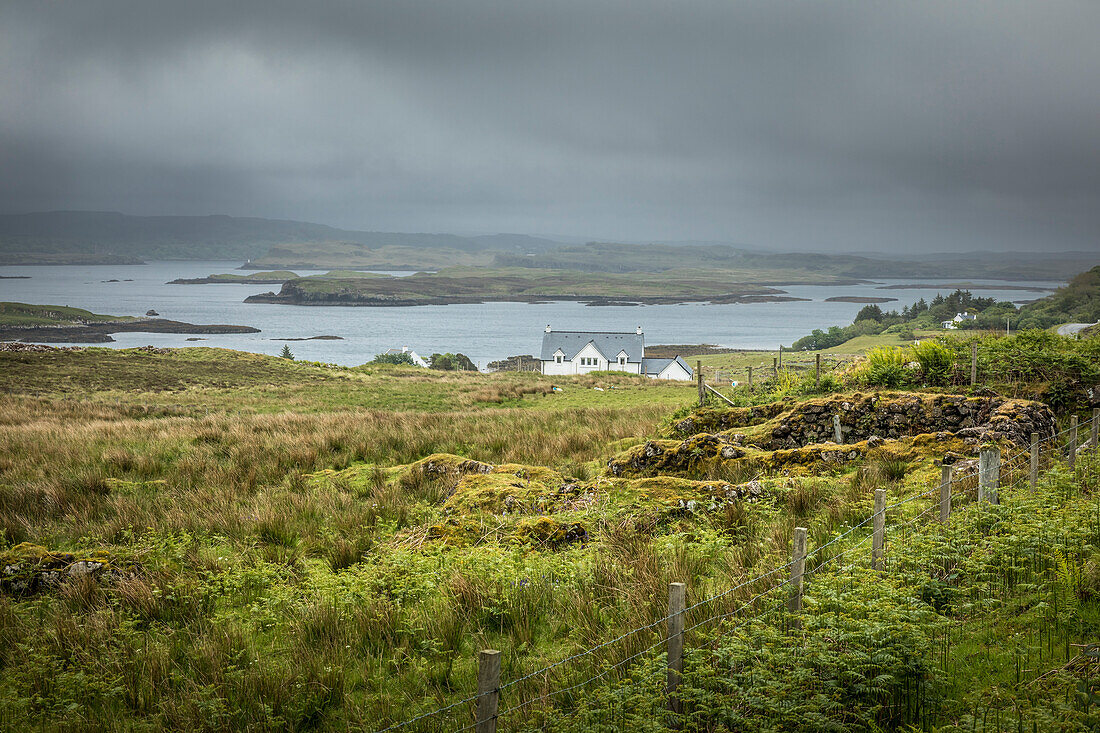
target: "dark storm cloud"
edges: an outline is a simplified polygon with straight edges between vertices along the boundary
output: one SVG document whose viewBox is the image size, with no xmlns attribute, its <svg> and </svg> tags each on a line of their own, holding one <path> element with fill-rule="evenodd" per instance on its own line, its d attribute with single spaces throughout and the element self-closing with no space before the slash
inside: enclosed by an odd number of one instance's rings
<svg viewBox="0 0 1100 733">
<path fill-rule="evenodd" d="M 1100 5 L 1095 3 L 605 2 L 243 2 L 83 2 L 9 4 L 0 10 L 0 207 L 8 211 L 85 207 L 139 213 L 226 213 L 315 220 L 355 228 L 412 231 L 519 231 L 627 239 L 722 239 L 778 248 L 894 249 L 1009 248 L 1096 249 L 1100 226 L 1100 43 Z"/>
</svg>

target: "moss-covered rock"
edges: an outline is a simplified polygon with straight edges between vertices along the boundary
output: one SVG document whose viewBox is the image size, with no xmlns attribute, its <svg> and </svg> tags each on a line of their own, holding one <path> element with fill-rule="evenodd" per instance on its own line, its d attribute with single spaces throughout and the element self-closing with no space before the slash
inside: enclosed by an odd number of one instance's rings
<svg viewBox="0 0 1100 733">
<path fill-rule="evenodd" d="M 587 541 L 589 537 L 588 531 L 581 522 L 560 522 L 555 519 L 543 516 L 536 518 L 525 518 L 517 522 L 514 531 L 515 539 L 544 548 L 555 549 L 565 545 Z"/>
<path fill-rule="evenodd" d="M 972 396 L 898 392 L 878 392 L 869 394 L 856 393 L 809 400 L 797 403 L 779 402 L 752 408 L 701 409 L 674 424 L 668 433 L 690 438 L 701 433 L 723 436 L 733 442 L 747 442 L 765 450 L 794 449 L 825 442 L 852 444 L 872 438 L 899 438 L 946 431 L 968 437 L 1012 442 L 1021 447 L 1027 444 L 1032 431 L 1046 438 L 1054 433 L 1054 419 L 1049 407 L 1039 402 L 1004 398 L 994 395 Z M 841 440 L 836 440 L 836 422 L 841 430 Z"/>
<path fill-rule="evenodd" d="M 0 591 L 16 595 L 25 595 L 59 586 L 64 582 L 85 577 L 106 578 L 135 572 L 135 568 L 113 563 L 109 554 L 103 551 L 77 554 L 51 551 L 42 546 L 30 543 L 22 543 L 0 553 Z"/>
</svg>

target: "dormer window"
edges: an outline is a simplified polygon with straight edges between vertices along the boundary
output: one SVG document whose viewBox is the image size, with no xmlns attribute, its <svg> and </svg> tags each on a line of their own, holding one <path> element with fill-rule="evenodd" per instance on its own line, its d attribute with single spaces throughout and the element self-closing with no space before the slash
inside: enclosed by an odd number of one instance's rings
<svg viewBox="0 0 1100 733">
<path fill-rule="evenodd" d="M 559 364 L 563 363 L 563 358 L 561 354 L 555 356 L 555 361 L 558 365 Z"/>
</svg>

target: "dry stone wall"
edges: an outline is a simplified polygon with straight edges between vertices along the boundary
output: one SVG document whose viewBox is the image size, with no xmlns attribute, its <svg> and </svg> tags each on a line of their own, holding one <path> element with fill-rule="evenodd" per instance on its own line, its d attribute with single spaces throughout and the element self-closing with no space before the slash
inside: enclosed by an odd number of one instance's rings
<svg viewBox="0 0 1100 733">
<path fill-rule="evenodd" d="M 855 394 L 795 404 L 777 403 L 753 414 L 742 408 L 727 410 L 706 410 L 673 424 L 671 433 L 682 435 L 701 426 L 729 426 L 723 432 L 687 434 L 682 440 L 655 440 L 633 448 L 608 461 L 608 474 L 619 477 L 658 475 L 698 476 L 730 462 L 750 461 L 764 469 L 812 473 L 880 454 L 912 461 L 921 456 L 974 455 L 982 443 L 992 441 L 1026 447 L 1033 431 L 1043 438 L 1054 435 L 1054 416 L 1043 403 L 995 397 L 890 393 L 865 395 Z M 842 441 L 835 441 L 835 421 L 839 419 Z M 765 414 L 773 414 L 773 418 L 760 421 Z"/>
</svg>

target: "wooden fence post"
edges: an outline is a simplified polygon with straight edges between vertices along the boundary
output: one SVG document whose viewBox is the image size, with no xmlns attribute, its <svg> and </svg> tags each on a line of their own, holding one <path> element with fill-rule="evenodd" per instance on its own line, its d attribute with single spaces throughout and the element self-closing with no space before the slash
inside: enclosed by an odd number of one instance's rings
<svg viewBox="0 0 1100 733">
<path fill-rule="evenodd" d="M 802 527 L 795 527 L 793 536 L 792 547 L 791 580 L 792 590 L 790 599 L 788 603 L 788 610 L 792 613 L 800 612 L 802 605 L 805 563 L 807 544 L 807 529 Z"/>
<path fill-rule="evenodd" d="M 977 353 L 978 349 L 977 342 L 973 342 L 971 346 L 971 373 L 970 382 L 971 386 L 975 386 L 977 381 Z"/>
<path fill-rule="evenodd" d="M 815 389 L 820 389 L 821 358 L 820 353 L 815 354 Z"/>
<path fill-rule="evenodd" d="M 703 407 L 705 400 L 705 391 L 703 374 L 701 361 L 697 361 L 696 374 L 697 379 L 698 395 L 699 407 Z"/>
<path fill-rule="evenodd" d="M 950 516 L 951 510 L 951 490 L 953 475 L 952 464 L 943 464 L 941 468 L 940 500 L 939 505 L 939 521 L 946 522 Z"/>
<path fill-rule="evenodd" d="M 1072 415 L 1070 425 L 1068 455 L 1068 466 L 1072 471 L 1075 467 L 1077 449 L 1078 443 L 1078 419 L 1077 415 Z"/>
<path fill-rule="evenodd" d="M 747 368 L 748 374 L 747 383 L 748 389 L 751 393 L 753 387 L 753 383 L 752 376 L 753 368 L 754 367 L 750 366 Z"/>
<path fill-rule="evenodd" d="M 883 570 L 883 552 L 885 536 L 885 512 L 886 490 L 880 488 L 875 490 L 874 503 L 872 550 L 872 570 L 879 571 Z"/>
<path fill-rule="evenodd" d="M 668 609 L 668 640 L 667 663 L 667 681 L 666 692 L 668 696 L 668 707 L 674 713 L 679 714 L 682 710 L 682 703 L 678 696 L 677 692 L 681 681 L 683 657 L 683 614 L 685 606 L 686 592 L 686 584 L 679 582 L 674 582 L 669 584 Z"/>
<path fill-rule="evenodd" d="M 499 700 L 499 683 L 501 662 L 500 658 L 501 652 L 497 650 L 481 650 L 479 657 L 478 682 L 478 699 L 475 729 L 476 733 L 495 733 Z"/>
<path fill-rule="evenodd" d="M 1098 438 L 1100 438 L 1100 408 L 1093 408 L 1091 421 L 1090 446 L 1094 451 L 1098 448 Z"/>
<path fill-rule="evenodd" d="M 783 352 L 783 346 L 780 344 L 778 352 L 778 367 L 782 370 Z"/>
<path fill-rule="evenodd" d="M 1030 455 L 1029 478 L 1030 489 L 1035 490 L 1037 485 L 1039 465 L 1039 434 L 1033 431 L 1030 435 Z"/>
<path fill-rule="evenodd" d="M 779 368 L 777 359 L 773 356 L 773 375 L 776 376 L 778 375 Z"/>
<path fill-rule="evenodd" d="M 999 498 L 997 493 L 1000 477 L 1000 448 L 982 448 L 979 454 L 979 477 L 978 498 L 979 502 L 987 501 L 994 504 L 999 504 Z"/>
</svg>

